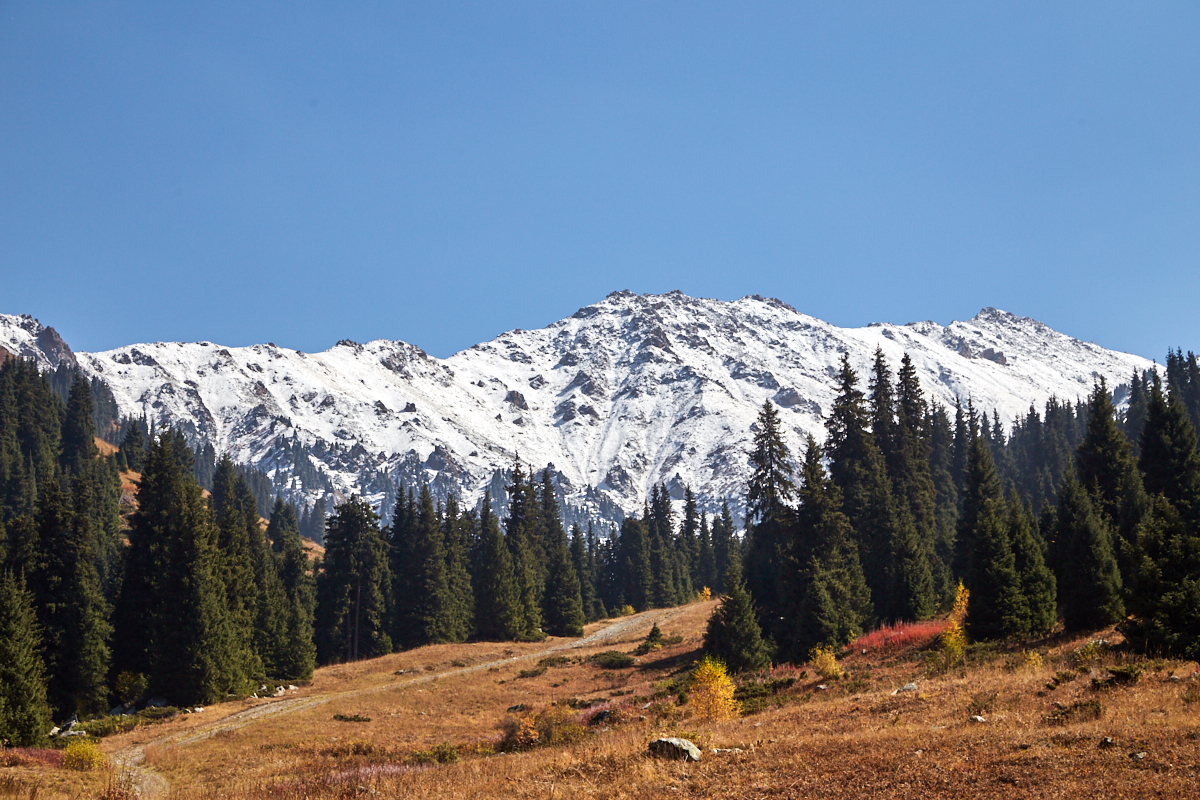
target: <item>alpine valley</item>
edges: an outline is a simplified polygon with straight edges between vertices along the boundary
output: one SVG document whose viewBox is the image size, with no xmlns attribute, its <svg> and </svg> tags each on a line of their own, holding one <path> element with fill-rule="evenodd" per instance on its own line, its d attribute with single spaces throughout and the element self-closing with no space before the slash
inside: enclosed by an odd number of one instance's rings
<svg viewBox="0 0 1200 800">
<path fill-rule="evenodd" d="M 181 429 L 193 446 L 207 445 L 269 475 L 276 491 L 304 505 L 360 493 L 389 512 L 398 488 L 428 482 L 438 497 L 453 491 L 469 504 L 478 503 L 487 487 L 503 506 L 505 481 L 516 459 L 536 470 L 551 467 L 566 520 L 615 520 L 641 510 L 652 486 L 663 482 L 677 500 L 689 485 L 710 513 L 727 498 L 737 514 L 750 472 L 748 460 L 756 417 L 765 400 L 780 407 L 788 445 L 798 454 L 807 435 L 824 438 L 823 417 L 835 395 L 834 376 L 844 353 L 859 375 L 868 375 L 877 348 L 895 369 L 907 352 L 930 400 L 951 407 L 958 399 L 1010 422 L 1053 397 L 1074 403 L 1104 377 L 1120 405 L 1131 375 L 1153 368 L 1153 362 L 1072 338 L 1034 320 L 988 307 L 966 322 L 885 324 L 843 329 L 801 313 L 782 301 L 752 295 L 732 302 L 688 297 L 680 292 L 641 296 L 622 290 L 540 330 L 514 330 L 441 360 L 403 341 L 342 342 L 316 355 L 269 344 L 235 348 L 207 342 L 134 344 L 99 353 L 74 353 L 52 329 L 27 316 L 0 315 L 0 354 L 34 358 L 46 370 L 74 362 L 87 378 L 107 383 L 121 416 Z"/>
</svg>

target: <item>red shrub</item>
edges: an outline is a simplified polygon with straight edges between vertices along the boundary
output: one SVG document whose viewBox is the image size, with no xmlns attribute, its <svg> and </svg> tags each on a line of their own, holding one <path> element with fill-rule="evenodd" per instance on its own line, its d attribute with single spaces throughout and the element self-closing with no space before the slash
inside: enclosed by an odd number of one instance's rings
<svg viewBox="0 0 1200 800">
<path fill-rule="evenodd" d="M 920 622 L 900 622 L 883 626 L 876 630 L 862 636 L 849 646 L 852 651 L 858 653 L 865 652 L 883 654 L 897 652 L 913 647 L 920 648 L 932 644 L 942 632 L 946 625 L 945 620 L 931 620 Z"/>
</svg>

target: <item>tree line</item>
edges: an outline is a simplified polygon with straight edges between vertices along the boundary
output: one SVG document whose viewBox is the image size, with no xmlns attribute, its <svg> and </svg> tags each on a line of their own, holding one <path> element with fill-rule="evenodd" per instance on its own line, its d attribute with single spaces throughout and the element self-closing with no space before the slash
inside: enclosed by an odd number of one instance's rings
<svg viewBox="0 0 1200 800">
<path fill-rule="evenodd" d="M 772 660 L 803 661 L 815 645 L 842 645 L 880 621 L 925 619 L 949 607 L 960 580 L 971 592 L 966 630 L 978 640 L 1044 635 L 1061 622 L 1067 630 L 1089 630 L 1117 623 L 1132 647 L 1148 652 L 1200 658 L 1200 464 L 1195 427 L 1200 419 L 1200 375 L 1195 354 L 1169 353 L 1166 389 L 1157 372 L 1131 376 L 1126 413 L 1118 415 L 1105 381 L 1099 380 L 1085 403 L 1049 400 L 1041 414 L 1032 407 L 1007 436 L 999 418 L 958 402 L 952 410 L 924 399 L 912 361 L 905 355 L 895 376 L 881 351 L 877 351 L 865 393 L 845 356 L 838 377 L 838 394 L 827 420 L 824 447 L 809 437 L 797 471 L 782 435 L 779 413 L 768 401 L 758 416 L 749 486 L 744 571 L 709 624 L 708 647 L 736 668 L 757 668 Z"/>
<path fill-rule="evenodd" d="M 13 359 L 0 366 L 0 736 L 14 745 L 38 740 L 54 718 L 103 713 L 129 682 L 184 706 L 252 693 L 262 680 L 305 680 L 316 665 L 366 658 L 425 644 L 477 640 L 514 641 L 579 635 L 588 620 L 686 602 L 707 587 L 725 598 L 710 622 L 707 645 L 736 669 L 804 659 L 815 645 L 844 643 L 879 621 L 928 618 L 947 607 L 960 580 L 972 591 L 967 628 L 978 639 L 1044 634 L 1060 621 L 1070 630 L 1119 623 L 1133 646 L 1157 652 L 1200 656 L 1200 463 L 1195 432 L 1200 386 L 1194 355 L 1169 357 L 1166 388 L 1156 373 L 1132 376 L 1127 411 L 1118 417 L 1106 385 L 1099 382 L 1085 403 L 1050 402 L 1014 421 L 1012 433 L 968 402 L 948 408 L 926 401 L 907 355 L 896 374 L 878 352 L 865 390 L 844 358 L 823 446 L 809 438 L 797 462 L 784 443 L 779 410 L 766 402 L 755 425 L 744 537 L 739 537 L 727 503 L 710 519 L 688 488 L 677 505 L 664 485 L 654 486 L 641 513 L 608 530 L 564 528 L 549 469 L 537 474 L 518 462 L 505 489 L 509 508 L 501 519 L 489 495 L 475 508 L 464 508 L 454 496 L 436 503 L 427 484 L 398 491 L 389 524 L 362 497 L 350 497 L 325 515 L 275 499 L 266 512 L 253 473 L 189 447 L 182 433 L 130 423 L 116 455 L 98 456 L 92 386 L 77 376 L 63 399 L 32 364 Z M 140 473 L 137 508 L 121 522 L 121 468 Z M 325 556 L 312 562 L 305 552 L 300 530 L 324 534 Z"/>
<path fill-rule="evenodd" d="M 182 706 L 252 694 L 264 680 L 306 680 L 316 665 L 365 658 L 426 644 L 477 639 L 512 641 L 581 635 L 586 622 L 619 613 L 689 601 L 701 587 L 719 588 L 738 547 L 728 506 L 710 521 L 688 489 L 678 521 L 665 485 L 655 487 L 641 517 L 629 517 L 618 530 L 564 529 L 549 469 L 536 475 L 517 462 L 507 487 L 508 515 L 500 520 L 488 495 L 477 509 L 463 509 L 454 495 L 436 504 L 427 485 L 400 491 L 387 526 L 376 509 L 357 495 L 337 505 L 327 520 L 319 507 L 300 512 L 277 496 L 265 515 L 257 475 L 204 448 L 195 453 L 179 430 L 155 430 L 142 420 L 126 421 L 118 452 L 102 458 L 96 448 L 91 386 L 77 375 L 65 403 L 32 364 L 15 359 L 0 366 L 0 738 L 14 745 L 35 742 L 49 730 L 50 720 L 103 713 L 136 685 L 143 699 L 157 695 Z M 120 473 L 137 477 L 137 508 L 122 520 Z M 324 556 L 310 562 L 300 532 L 321 528 Z"/>
</svg>

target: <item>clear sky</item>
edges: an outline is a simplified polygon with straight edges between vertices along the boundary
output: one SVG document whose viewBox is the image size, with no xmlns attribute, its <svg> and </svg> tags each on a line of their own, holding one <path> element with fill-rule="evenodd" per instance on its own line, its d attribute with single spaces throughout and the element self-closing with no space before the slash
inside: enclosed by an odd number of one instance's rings
<svg viewBox="0 0 1200 800">
<path fill-rule="evenodd" d="M 99 350 L 138 341 L 206 339 L 233 346 L 268 341 L 311 352 L 343 339 L 403 338 L 441 357 L 510 329 L 542 327 L 620 288 L 732 299 L 757 292 L 839 325 L 969 318 L 988 304 L 1040 319 L 1067 334 L 1162 360 L 1168 345 L 1200 350 L 1200 9 L 1195 2 L 716 3 L 688 2 L 328 3 L 0 2 L 0 313 L 30 313 L 58 329 L 76 350 Z"/>
</svg>

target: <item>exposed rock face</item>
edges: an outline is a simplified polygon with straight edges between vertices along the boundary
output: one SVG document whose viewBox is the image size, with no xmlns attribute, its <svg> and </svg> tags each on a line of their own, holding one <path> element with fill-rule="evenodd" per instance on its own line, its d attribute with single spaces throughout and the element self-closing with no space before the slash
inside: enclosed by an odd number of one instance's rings
<svg viewBox="0 0 1200 800">
<path fill-rule="evenodd" d="M 779 405 L 786 439 L 797 457 L 808 434 L 824 440 L 823 414 L 835 398 L 835 376 L 843 353 L 864 379 L 878 347 L 896 370 L 903 353 L 909 353 L 927 397 L 945 405 L 967 398 L 1008 420 L 1051 397 L 1083 398 L 1101 375 L 1115 388 L 1153 362 L 1072 339 L 1032 320 L 989 308 L 967 322 L 890 324 L 845 330 L 797 312 L 778 300 L 750 296 L 730 303 L 684 296 L 617 293 L 543 329 L 508 332 L 443 360 L 401 341 L 344 342 L 315 355 L 269 345 L 225 349 L 209 342 L 136 344 L 101 353 L 76 354 L 33 318 L 0 316 L 0 346 L 49 367 L 74 357 L 85 374 L 107 380 L 123 414 L 182 428 L 186 435 L 267 471 L 291 498 L 312 502 L 330 490 L 383 501 L 398 483 L 428 483 L 437 493 L 456 491 L 469 506 L 489 487 L 501 502 L 504 482 L 518 454 L 526 469 L 554 464 L 554 478 L 568 512 L 611 519 L 640 510 L 652 484 L 669 481 L 672 497 L 686 484 L 711 514 L 729 497 L 736 515 L 745 492 L 753 424 L 764 401 Z"/>
<path fill-rule="evenodd" d="M 43 369 L 55 369 L 63 364 L 77 366 L 76 356 L 54 328 L 44 326 L 36 319 L 27 314 L 12 316 L 0 314 L 0 363 L 14 356 L 34 360 Z"/>
</svg>

